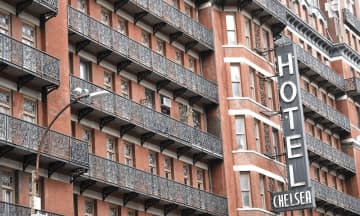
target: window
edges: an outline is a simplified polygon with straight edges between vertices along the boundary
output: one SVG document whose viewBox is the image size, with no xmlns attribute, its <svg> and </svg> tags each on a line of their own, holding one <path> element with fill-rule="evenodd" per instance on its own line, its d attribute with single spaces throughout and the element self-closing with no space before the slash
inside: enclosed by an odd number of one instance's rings
<svg viewBox="0 0 360 216">
<path fill-rule="evenodd" d="M 325 92 L 321 91 L 320 92 L 322 101 L 325 103 L 327 103 L 327 94 Z"/>
<path fill-rule="evenodd" d="M 127 216 L 137 216 L 137 211 L 129 209 L 128 209 L 127 213 L 128 211 Z"/>
<path fill-rule="evenodd" d="M 123 34 L 126 35 L 127 35 L 127 21 L 123 19 L 119 18 L 118 21 L 118 31 Z"/>
<path fill-rule="evenodd" d="M 322 170 L 320 171 L 321 175 L 321 183 L 327 185 L 328 181 L 327 180 L 327 172 Z"/>
<path fill-rule="evenodd" d="M 30 206 L 33 206 L 34 202 L 33 196 L 35 195 L 35 197 L 41 197 L 41 187 L 40 185 L 42 181 L 39 181 L 34 185 L 35 193 L 33 193 L 33 182 L 36 180 L 32 179 L 36 177 L 34 176 L 36 175 L 30 174 L 28 179 L 29 197 Z"/>
<path fill-rule="evenodd" d="M 90 63 L 82 60 L 80 60 L 80 78 L 87 81 L 90 81 Z"/>
<path fill-rule="evenodd" d="M 125 160 L 125 164 L 129 166 L 134 166 L 134 159 L 133 148 L 133 144 L 129 143 L 126 142 L 124 146 L 125 148 L 124 150 L 125 154 L 124 156 Z"/>
<path fill-rule="evenodd" d="M 5 113 L 3 114 L 11 115 L 11 92 L 0 88 L 0 113 Z"/>
<path fill-rule="evenodd" d="M 87 13 L 88 3 L 87 5 L 87 0 L 77 0 L 77 9 L 84 13 Z"/>
<path fill-rule="evenodd" d="M 14 174 L 12 171 L 6 170 L 0 170 L 1 191 L 1 201 L 9 203 L 13 203 L 15 201 L 14 196 L 15 183 Z"/>
<path fill-rule="evenodd" d="M 155 92 L 152 90 L 145 88 L 145 100 L 143 100 L 140 102 L 149 108 L 154 109 L 155 105 Z"/>
<path fill-rule="evenodd" d="M 192 115 L 193 119 L 193 126 L 196 128 L 200 129 L 201 127 L 201 116 L 200 112 L 193 110 L 192 114 L 193 116 Z"/>
<path fill-rule="evenodd" d="M 9 15 L 4 14 L 0 13 L 0 33 L 2 33 L 8 35 L 9 35 L 10 25 L 10 19 Z"/>
<path fill-rule="evenodd" d="M 191 6 L 190 6 L 186 4 L 185 5 L 185 14 L 189 16 L 190 17 L 192 17 L 192 11 Z"/>
<path fill-rule="evenodd" d="M 268 51 L 270 47 L 270 36 L 269 32 L 263 29 L 262 30 L 262 49 L 263 47 L 264 51 Z M 271 52 L 267 52 L 266 55 L 268 60 L 269 59 L 270 59 Z"/>
<path fill-rule="evenodd" d="M 259 120 L 254 119 L 254 130 L 255 138 L 256 146 L 256 150 L 259 152 L 261 152 L 260 134 L 260 130 L 259 125 L 260 124 Z"/>
<path fill-rule="evenodd" d="M 159 53 L 163 55 L 164 53 L 164 41 L 163 41 L 159 39 L 157 39 L 156 42 L 156 51 Z"/>
<path fill-rule="evenodd" d="M 184 164 L 183 167 L 184 183 L 186 185 L 191 185 L 191 180 L 190 176 L 191 172 L 190 173 L 191 168 L 190 170 L 190 165 L 186 164 Z"/>
<path fill-rule="evenodd" d="M 266 81 L 267 89 L 267 102 L 268 100 L 267 104 L 270 109 L 273 109 L 274 108 L 273 103 L 274 103 L 273 98 L 273 91 L 272 86 L 272 82 L 271 80 L 267 82 Z"/>
<path fill-rule="evenodd" d="M 148 47 L 150 47 L 150 38 L 149 33 L 143 31 L 141 35 L 141 43 L 144 45 Z"/>
<path fill-rule="evenodd" d="M 234 97 L 238 97 L 242 96 L 241 82 L 240 73 L 240 67 L 236 65 L 231 65 L 230 68 L 231 75 L 232 87 L 232 94 Z"/>
<path fill-rule="evenodd" d="M 95 201 L 91 199 L 85 199 L 85 216 L 94 216 L 95 214 Z"/>
<path fill-rule="evenodd" d="M 110 25 L 110 17 L 111 15 L 109 11 L 103 8 L 101 10 L 101 17 L 100 21 L 104 24 L 106 25 Z"/>
<path fill-rule="evenodd" d="M 266 209 L 265 191 L 265 177 L 264 175 L 260 175 L 260 180 L 259 185 L 260 191 L 261 207 L 262 209 Z"/>
<path fill-rule="evenodd" d="M 109 216 L 118 216 L 119 215 L 119 211 L 118 207 L 114 206 L 110 206 L 109 212 Z"/>
<path fill-rule="evenodd" d="M 23 107 L 23 120 L 34 123 L 38 122 L 37 121 L 37 104 L 36 100 L 31 99 L 27 98 L 24 98 Z"/>
<path fill-rule="evenodd" d="M 88 143 L 88 147 L 89 153 L 93 153 L 92 147 L 93 139 L 92 130 L 87 128 L 83 128 L 82 126 L 81 131 L 81 139 L 86 142 Z"/>
<path fill-rule="evenodd" d="M 110 72 L 104 72 L 104 85 L 105 89 L 112 91 L 113 89 L 113 74 Z"/>
<path fill-rule="evenodd" d="M 30 46 L 35 47 L 36 42 L 35 35 L 35 27 L 24 23 L 22 25 L 22 42 Z"/>
<path fill-rule="evenodd" d="M 171 105 L 171 99 L 162 95 L 160 95 L 161 105 L 161 112 L 166 115 L 170 115 Z"/>
<path fill-rule="evenodd" d="M 358 106 L 354 107 L 356 108 L 357 124 L 357 125 L 360 129 L 360 107 Z"/>
<path fill-rule="evenodd" d="M 130 98 L 130 81 L 122 77 L 121 78 L 121 96 L 125 97 L 126 98 Z"/>
<path fill-rule="evenodd" d="M 254 69 L 250 67 L 249 69 L 250 71 L 250 77 L 249 75 L 250 83 L 250 97 L 255 100 L 256 100 L 255 84 L 255 71 Z"/>
<path fill-rule="evenodd" d="M 243 208 L 247 207 L 251 207 L 251 198 L 250 181 L 250 177 L 248 172 L 240 172 L 240 183 L 242 198 L 242 206 Z"/>
<path fill-rule="evenodd" d="M 246 139 L 245 132 L 245 128 L 244 117 L 240 116 L 242 117 L 236 117 L 235 121 L 236 129 L 236 140 L 237 148 L 242 149 L 247 149 Z"/>
<path fill-rule="evenodd" d="M 193 57 L 189 56 L 188 61 L 188 68 L 193 71 L 195 70 L 195 59 Z"/>
<path fill-rule="evenodd" d="M 115 138 L 113 137 L 109 137 L 109 135 L 106 139 L 107 155 L 107 159 L 114 161 L 116 160 L 116 155 Z"/>
<path fill-rule="evenodd" d="M 227 42 L 229 45 L 233 45 L 237 44 L 236 30 L 235 17 L 233 14 L 229 14 L 227 15 L 226 16 L 226 24 L 227 38 Z"/>
<path fill-rule="evenodd" d="M 179 50 L 176 50 L 175 55 L 175 62 L 179 64 L 183 64 L 183 52 Z"/>
<path fill-rule="evenodd" d="M 279 143 L 278 130 L 274 128 L 272 130 L 272 136 L 274 149 L 275 161 L 278 157 L 279 153 Z"/>
<path fill-rule="evenodd" d="M 150 173 L 155 174 L 157 174 L 157 154 L 154 152 L 149 152 L 149 167 Z"/>
<path fill-rule="evenodd" d="M 203 170 L 199 168 L 197 168 L 197 188 L 201 190 L 205 189 L 204 188 L 204 170 Z"/>
<path fill-rule="evenodd" d="M 170 179 L 172 179 L 172 170 L 173 168 L 172 159 L 167 157 L 164 160 L 164 166 L 165 178 Z"/>
<path fill-rule="evenodd" d="M 188 116 L 187 111 L 188 113 L 187 107 L 186 105 L 179 103 L 179 109 L 180 121 L 185 122 L 187 122 L 188 118 Z"/>
<path fill-rule="evenodd" d="M 251 48 L 252 47 L 251 42 L 251 23 L 250 19 L 246 18 L 245 19 L 245 31 L 244 29 L 245 33 L 244 31 L 245 41 L 245 45 L 249 48 Z"/>
</svg>

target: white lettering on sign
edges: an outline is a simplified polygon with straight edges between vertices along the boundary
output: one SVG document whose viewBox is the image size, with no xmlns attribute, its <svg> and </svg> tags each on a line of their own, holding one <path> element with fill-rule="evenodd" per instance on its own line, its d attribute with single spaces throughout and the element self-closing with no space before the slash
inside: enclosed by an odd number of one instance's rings
<svg viewBox="0 0 360 216">
<path fill-rule="evenodd" d="M 310 204 L 312 203 L 312 195 L 310 190 L 308 190 L 304 191 L 292 192 L 287 192 L 280 194 L 275 195 L 273 198 L 273 206 L 277 208 L 285 208 L 298 206 Z"/>
</svg>

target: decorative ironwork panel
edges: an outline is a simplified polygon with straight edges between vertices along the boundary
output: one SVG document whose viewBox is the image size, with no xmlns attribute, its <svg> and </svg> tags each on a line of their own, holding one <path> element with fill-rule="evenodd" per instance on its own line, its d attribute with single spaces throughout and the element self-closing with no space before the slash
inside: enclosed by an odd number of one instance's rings
<svg viewBox="0 0 360 216">
<path fill-rule="evenodd" d="M 89 160 L 88 145 L 86 142 L 72 138 L 71 141 L 71 161 L 72 163 L 79 164 L 85 166 L 89 166 Z"/>
<path fill-rule="evenodd" d="M 70 160 L 70 137 L 65 136 L 62 134 L 55 132 L 51 131 L 53 132 L 50 132 L 50 138 L 48 150 L 46 153 L 56 156 L 63 159 Z"/>
<path fill-rule="evenodd" d="M 149 4 L 149 0 L 137 0 L 135 1 L 139 4 L 137 5 L 140 5 L 142 8 L 147 9 Z"/>
<path fill-rule="evenodd" d="M 129 57 L 138 62 L 140 61 L 140 57 L 139 50 L 140 45 L 136 42 L 130 39 L 129 40 Z"/>
<path fill-rule="evenodd" d="M 139 46 L 140 59 L 140 63 L 144 65 L 149 68 L 151 68 L 152 64 L 151 59 L 151 50 L 148 48 L 144 46 Z"/>
<path fill-rule="evenodd" d="M 152 13 L 159 17 L 162 17 L 162 10 L 163 0 L 152 0 L 151 3 L 150 5 L 149 3 L 149 9 L 151 12 Z"/>
<path fill-rule="evenodd" d="M 43 5 L 44 6 L 45 6 L 57 13 L 58 11 L 58 0 L 37 0 L 33 1 Z"/>
<path fill-rule="evenodd" d="M 182 14 L 182 25 L 184 29 L 189 35 L 193 35 L 193 24 L 192 19 L 185 14 Z"/>
<path fill-rule="evenodd" d="M 103 24 L 99 23 L 98 22 L 99 30 L 99 42 L 104 45 L 108 47 L 110 47 L 112 46 L 112 42 L 111 38 L 112 34 L 110 33 L 112 33 L 111 29 L 107 26 Z"/>
<path fill-rule="evenodd" d="M 154 70 L 158 73 L 164 76 L 166 76 L 167 72 L 166 67 L 166 61 L 167 61 L 165 57 L 155 52 L 152 52 L 152 64 L 153 70 Z"/>
<path fill-rule="evenodd" d="M 112 45 L 113 49 L 117 51 L 123 55 L 126 56 L 128 56 L 128 49 L 129 49 L 128 45 L 129 41 L 127 37 L 118 32 L 114 31 L 112 32 L 113 34 Z"/>
</svg>

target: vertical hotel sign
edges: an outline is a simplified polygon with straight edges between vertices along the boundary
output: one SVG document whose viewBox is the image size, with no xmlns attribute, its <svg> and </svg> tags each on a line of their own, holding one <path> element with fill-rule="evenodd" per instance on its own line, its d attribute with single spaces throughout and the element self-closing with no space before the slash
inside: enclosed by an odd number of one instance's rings
<svg viewBox="0 0 360 216">
<path fill-rule="evenodd" d="M 272 196 L 272 207 L 274 212 L 281 212 L 315 207 L 315 201 L 314 194 L 311 187 L 306 141 L 304 127 L 304 120 L 302 103 L 300 90 L 298 66 L 296 53 L 292 44 L 281 44 L 276 48 L 276 52 L 278 69 L 278 78 L 281 112 L 283 123 L 283 133 L 286 149 L 288 180 L 288 191 L 273 193 Z"/>
</svg>

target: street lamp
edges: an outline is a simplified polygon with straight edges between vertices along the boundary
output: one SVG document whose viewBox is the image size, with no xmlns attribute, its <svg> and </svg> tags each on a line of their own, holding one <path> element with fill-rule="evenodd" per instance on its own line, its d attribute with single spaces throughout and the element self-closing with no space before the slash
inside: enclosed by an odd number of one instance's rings
<svg viewBox="0 0 360 216">
<path fill-rule="evenodd" d="M 56 115 L 51 122 L 46 128 L 41 137 L 38 148 L 36 156 L 35 174 L 32 178 L 32 187 L 33 197 L 35 197 L 36 191 L 36 185 L 38 184 L 39 180 L 39 170 L 40 156 L 45 139 L 52 126 L 62 113 L 68 108 L 82 99 L 86 98 L 90 98 L 101 95 L 109 93 L 108 91 L 103 90 L 90 93 L 88 89 L 83 89 L 79 87 L 78 87 L 72 90 L 72 92 L 77 95 L 72 101 L 61 109 Z M 32 203 L 32 208 L 34 209 L 35 205 L 34 200 Z"/>
</svg>

